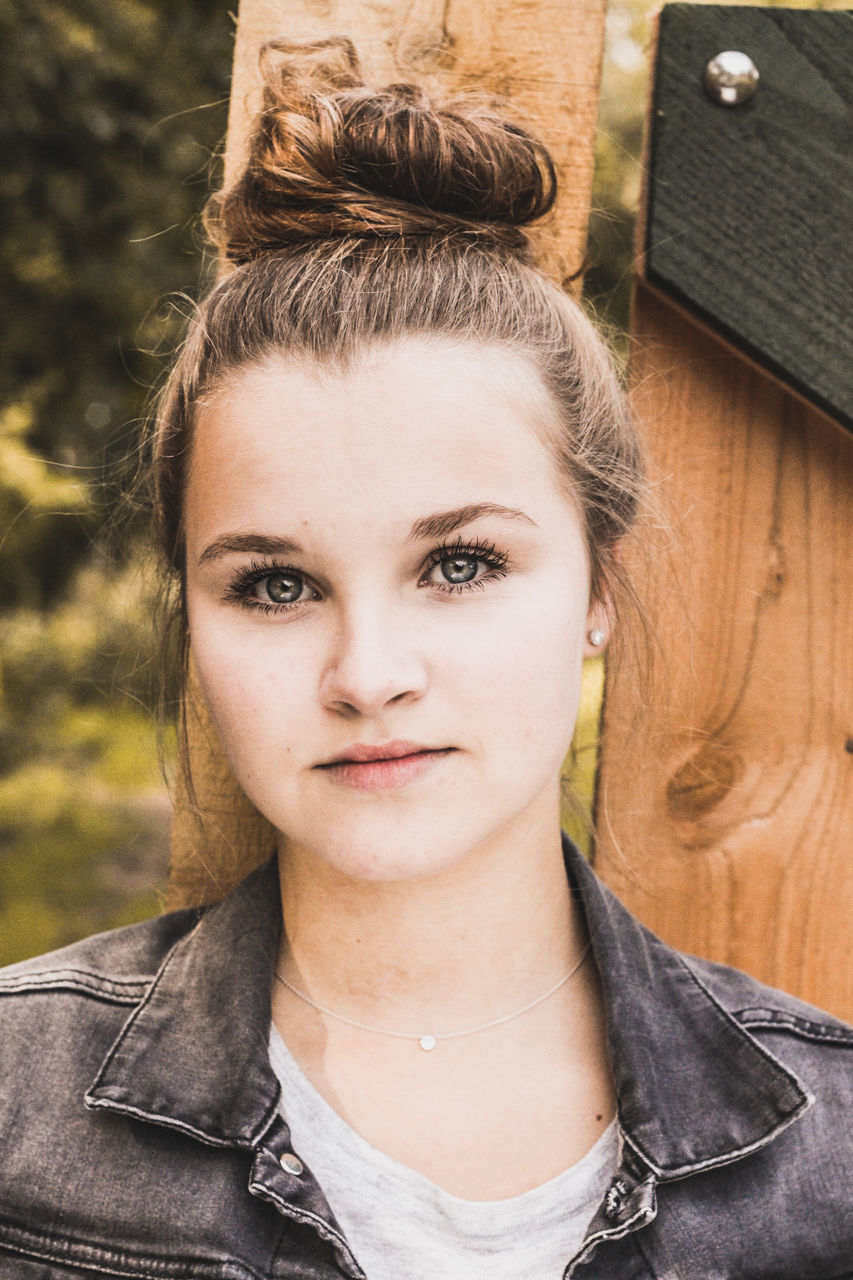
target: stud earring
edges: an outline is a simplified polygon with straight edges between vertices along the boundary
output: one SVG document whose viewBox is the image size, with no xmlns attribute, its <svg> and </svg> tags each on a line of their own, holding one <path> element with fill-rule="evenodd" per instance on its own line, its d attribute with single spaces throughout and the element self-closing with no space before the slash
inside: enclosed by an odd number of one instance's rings
<svg viewBox="0 0 853 1280">
<path fill-rule="evenodd" d="M 605 632 L 599 628 L 595 627 L 590 630 L 588 634 L 588 642 L 594 647 L 599 647 L 605 641 Z"/>
</svg>

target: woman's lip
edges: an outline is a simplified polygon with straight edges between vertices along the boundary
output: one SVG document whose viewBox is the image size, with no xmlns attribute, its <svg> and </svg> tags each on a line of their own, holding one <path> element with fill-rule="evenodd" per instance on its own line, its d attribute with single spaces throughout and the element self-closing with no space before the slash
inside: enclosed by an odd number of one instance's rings
<svg viewBox="0 0 853 1280">
<path fill-rule="evenodd" d="M 323 765 L 322 770 L 337 784 L 362 791 L 377 791 L 398 789 L 418 779 L 435 767 L 438 761 L 450 754 L 452 749 L 421 749 L 409 754 L 362 761 L 344 760 Z"/>
<path fill-rule="evenodd" d="M 323 767 L 350 762 L 359 763 L 380 760 L 388 760 L 436 750 L 419 743 L 405 740 L 392 740 L 382 744 L 355 743 L 318 767 Z"/>
</svg>

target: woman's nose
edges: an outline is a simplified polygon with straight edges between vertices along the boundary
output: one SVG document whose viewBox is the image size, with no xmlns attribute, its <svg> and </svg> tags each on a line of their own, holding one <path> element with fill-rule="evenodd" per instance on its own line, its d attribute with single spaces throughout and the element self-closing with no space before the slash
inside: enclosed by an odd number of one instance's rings
<svg viewBox="0 0 853 1280">
<path fill-rule="evenodd" d="M 324 706 L 348 715 L 373 715 L 392 703 L 422 696 L 426 688 L 426 670 L 422 655 L 416 645 L 414 635 L 407 633 L 408 629 L 388 614 L 364 608 L 339 620 L 332 640 L 329 658 L 321 677 L 320 697 Z"/>
</svg>

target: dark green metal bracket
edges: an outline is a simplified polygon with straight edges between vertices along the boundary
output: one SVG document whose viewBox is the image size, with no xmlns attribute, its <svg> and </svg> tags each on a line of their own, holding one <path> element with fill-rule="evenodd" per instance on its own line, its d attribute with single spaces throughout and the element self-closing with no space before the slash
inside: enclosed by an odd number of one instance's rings
<svg viewBox="0 0 853 1280">
<path fill-rule="evenodd" d="M 652 114 L 645 252 L 646 277 L 719 331 L 723 336 L 848 428 L 853 425 L 853 12 L 672 4 L 661 13 Z M 746 61 L 729 58 L 708 67 L 723 52 L 744 54 L 758 73 L 757 82 Z"/>
</svg>

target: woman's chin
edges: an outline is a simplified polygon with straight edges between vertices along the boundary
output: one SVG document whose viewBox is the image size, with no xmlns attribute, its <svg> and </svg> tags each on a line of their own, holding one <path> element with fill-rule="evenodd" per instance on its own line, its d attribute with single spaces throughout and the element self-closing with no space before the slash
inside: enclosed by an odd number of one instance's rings
<svg viewBox="0 0 853 1280">
<path fill-rule="evenodd" d="M 303 835 L 300 839 L 286 838 L 280 843 L 280 853 L 285 860 L 313 866 L 321 873 L 321 867 L 336 880 L 377 884 L 415 881 L 447 873 L 467 859 L 477 841 L 473 833 L 452 831 L 445 822 L 435 824 L 435 833 L 433 838 L 420 820 L 408 823 L 397 821 L 388 824 L 351 822 L 336 827 L 333 836 L 328 827 Z"/>
</svg>

